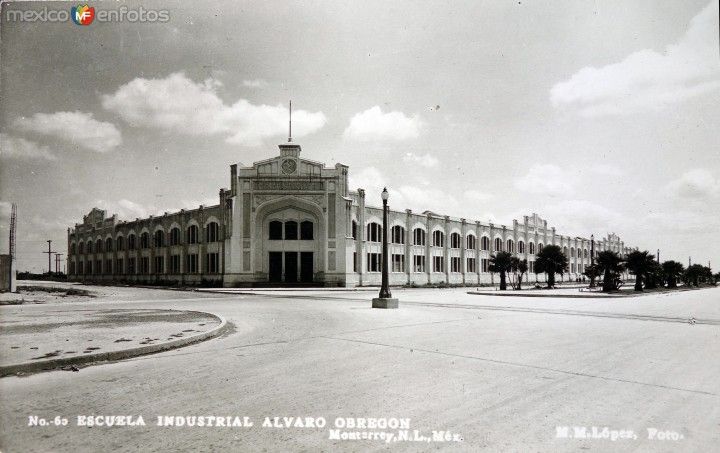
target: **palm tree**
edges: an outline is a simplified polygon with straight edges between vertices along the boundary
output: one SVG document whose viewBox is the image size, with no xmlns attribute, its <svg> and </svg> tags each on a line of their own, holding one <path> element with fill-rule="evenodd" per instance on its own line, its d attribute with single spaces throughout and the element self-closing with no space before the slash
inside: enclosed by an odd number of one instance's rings
<svg viewBox="0 0 720 453">
<path fill-rule="evenodd" d="M 633 251 L 627 255 L 626 262 L 627 268 L 636 276 L 635 281 L 635 291 L 643 291 L 643 279 L 646 275 L 652 266 L 651 262 L 654 262 L 654 257 L 647 251 Z"/>
<path fill-rule="evenodd" d="M 688 286 L 692 285 L 697 287 L 701 281 L 705 274 L 705 267 L 699 264 L 693 264 L 687 268 L 685 272 L 683 277 L 685 282 Z"/>
<path fill-rule="evenodd" d="M 520 290 L 524 274 L 528 271 L 528 264 L 526 259 L 522 259 L 522 260 L 517 257 L 512 257 L 510 269 L 515 276 L 513 285 L 513 289 Z"/>
<path fill-rule="evenodd" d="M 659 286 L 663 286 L 664 282 L 664 273 L 661 264 L 652 257 L 652 258 L 648 263 L 648 268 L 645 275 L 645 289 L 655 289 Z"/>
<path fill-rule="evenodd" d="M 622 258 L 615 252 L 608 250 L 598 253 L 597 258 L 597 264 L 603 275 L 603 283 L 602 290 L 606 292 L 618 289 L 618 282 L 620 274 L 625 270 Z"/>
<path fill-rule="evenodd" d="M 668 288 L 677 288 L 677 283 L 684 273 L 685 269 L 683 264 L 679 262 L 673 260 L 669 260 L 662 263 L 662 268 L 665 280 L 666 280 Z"/>
<path fill-rule="evenodd" d="M 592 264 L 585 267 L 583 274 L 590 279 L 590 283 L 589 288 L 595 288 L 595 280 L 601 275 L 601 271 L 596 264 Z"/>
<path fill-rule="evenodd" d="M 489 270 L 492 272 L 496 272 L 500 274 L 500 290 L 506 290 L 507 287 L 506 282 L 506 275 L 511 269 L 512 255 L 508 252 L 500 251 L 490 258 L 489 265 Z"/>
<path fill-rule="evenodd" d="M 544 247 L 541 251 L 537 253 L 535 263 L 535 273 L 546 273 L 548 277 L 547 280 L 547 288 L 553 288 L 555 283 L 555 274 L 558 273 L 562 275 L 568 270 L 568 259 L 559 246 L 555 245 L 549 245 Z"/>
</svg>

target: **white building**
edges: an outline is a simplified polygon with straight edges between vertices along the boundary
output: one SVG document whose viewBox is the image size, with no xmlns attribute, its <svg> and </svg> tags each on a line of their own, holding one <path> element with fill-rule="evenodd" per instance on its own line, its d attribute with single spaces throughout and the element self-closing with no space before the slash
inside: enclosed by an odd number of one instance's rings
<svg viewBox="0 0 720 453">
<path fill-rule="evenodd" d="M 348 186 L 348 167 L 339 163 L 330 169 L 321 163 L 300 158 L 301 147 L 296 143 L 280 144 L 280 155 L 246 167 L 230 166 L 230 189 L 220 189 L 218 205 L 131 221 L 119 221 L 116 216 L 106 217 L 105 211 L 94 209 L 68 232 L 68 271 L 70 280 L 115 281 L 149 284 L 248 286 L 269 284 L 343 286 L 379 285 L 381 276 L 382 208 L 366 206 L 364 189 L 351 190 Z M 457 284 L 476 285 L 489 283 L 494 279 L 488 271 L 489 257 L 502 249 L 529 261 L 529 281 L 543 281 L 545 276 L 533 274 L 535 255 L 543 246 L 553 244 L 561 247 L 570 260 L 569 273 L 562 277 L 566 280 L 577 280 L 591 260 L 592 239 L 562 235 L 536 214 L 529 215 L 509 226 L 455 218 L 434 213 L 390 210 L 388 222 L 390 283 L 394 285 Z M 594 242 L 594 251 L 612 250 L 624 256 L 631 250 L 613 233 Z"/>
</svg>

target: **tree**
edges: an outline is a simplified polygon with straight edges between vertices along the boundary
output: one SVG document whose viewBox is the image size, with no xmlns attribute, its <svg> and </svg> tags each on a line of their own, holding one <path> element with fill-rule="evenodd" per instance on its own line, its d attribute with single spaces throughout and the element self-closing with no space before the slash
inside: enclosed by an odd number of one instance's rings
<svg viewBox="0 0 720 453">
<path fill-rule="evenodd" d="M 506 275 L 511 269 L 512 255 L 508 252 L 500 251 L 490 258 L 489 265 L 489 270 L 492 272 L 496 272 L 500 274 L 500 290 L 506 290 L 507 287 L 506 282 Z"/>
<path fill-rule="evenodd" d="M 511 279 L 512 285 L 514 290 L 520 290 L 523 278 L 528 269 L 528 264 L 526 259 L 522 259 L 522 260 L 517 257 L 512 257 L 510 269 L 514 278 Z"/>
<path fill-rule="evenodd" d="M 683 278 L 685 282 L 688 286 L 692 285 L 698 287 L 705 274 L 705 267 L 699 264 L 693 264 L 687 268 L 684 274 Z"/>
<path fill-rule="evenodd" d="M 677 288 L 677 283 L 679 279 L 683 276 L 685 269 L 683 264 L 679 262 L 673 260 L 669 260 L 662 263 L 663 276 L 667 284 L 667 288 Z"/>
<path fill-rule="evenodd" d="M 626 265 L 631 273 L 635 274 L 635 291 L 643 291 L 643 279 L 651 268 L 654 257 L 647 251 L 640 251 L 636 250 L 628 254 L 626 260 Z"/>
<path fill-rule="evenodd" d="M 585 267 L 583 274 L 590 279 L 590 288 L 595 288 L 595 280 L 601 275 L 601 271 L 596 264 L 592 264 Z"/>
<path fill-rule="evenodd" d="M 535 263 L 535 273 L 546 273 L 548 277 L 547 280 L 547 288 L 553 288 L 555 283 L 555 273 L 562 275 L 568 270 L 568 259 L 559 246 L 555 245 L 546 245 L 541 251 L 537 253 Z"/>
<path fill-rule="evenodd" d="M 603 283 L 602 290 L 606 292 L 619 289 L 620 275 L 625 269 L 622 258 L 615 252 L 608 250 L 598 253 L 597 258 L 597 264 L 603 275 Z"/>
<path fill-rule="evenodd" d="M 648 268 L 645 275 L 645 289 L 655 289 L 659 286 L 663 286 L 664 282 L 664 273 L 661 264 L 654 259 L 651 259 L 648 263 Z"/>
</svg>

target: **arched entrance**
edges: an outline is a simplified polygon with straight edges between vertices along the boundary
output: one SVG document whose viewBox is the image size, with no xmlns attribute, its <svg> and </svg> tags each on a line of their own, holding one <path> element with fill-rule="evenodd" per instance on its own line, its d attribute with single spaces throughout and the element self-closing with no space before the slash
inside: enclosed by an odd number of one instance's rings
<svg viewBox="0 0 720 453">
<path fill-rule="evenodd" d="M 268 282 L 275 284 L 311 284 L 317 282 L 316 275 L 322 271 L 322 242 L 323 227 L 321 210 L 317 206 L 292 197 L 272 202 L 257 210 L 256 237 L 262 245 L 258 249 L 256 257 L 257 268 L 262 270 Z"/>
</svg>

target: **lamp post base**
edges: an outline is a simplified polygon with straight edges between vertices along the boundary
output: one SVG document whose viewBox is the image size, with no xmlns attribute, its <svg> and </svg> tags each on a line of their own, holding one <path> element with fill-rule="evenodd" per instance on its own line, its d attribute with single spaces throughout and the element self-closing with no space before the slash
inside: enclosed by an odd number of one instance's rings
<svg viewBox="0 0 720 453">
<path fill-rule="evenodd" d="M 398 298 L 373 298 L 372 303 L 372 308 L 389 309 L 397 309 L 399 304 Z"/>
</svg>

